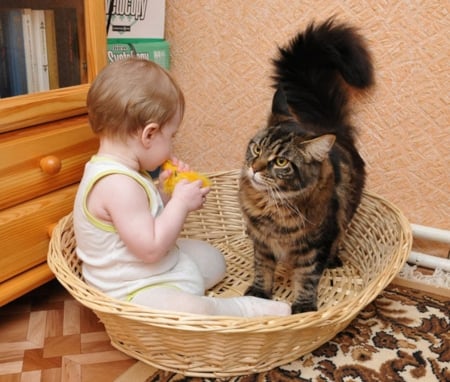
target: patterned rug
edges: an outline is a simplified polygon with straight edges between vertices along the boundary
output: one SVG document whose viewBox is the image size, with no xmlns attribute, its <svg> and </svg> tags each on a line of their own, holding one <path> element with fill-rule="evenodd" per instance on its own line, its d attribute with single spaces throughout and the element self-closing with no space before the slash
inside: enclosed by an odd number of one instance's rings
<svg viewBox="0 0 450 382">
<path fill-rule="evenodd" d="M 285 382 L 289 381 L 312 382 L 379 382 L 385 381 L 450 382 L 450 306 L 447 298 L 422 293 L 412 289 L 390 286 L 360 313 L 350 325 L 333 339 L 311 353 L 291 363 L 263 373 L 221 379 L 219 381 L 239 382 Z M 115 382 L 185 382 L 218 381 L 219 379 L 189 377 L 162 371 L 139 362 L 118 378 Z"/>
</svg>

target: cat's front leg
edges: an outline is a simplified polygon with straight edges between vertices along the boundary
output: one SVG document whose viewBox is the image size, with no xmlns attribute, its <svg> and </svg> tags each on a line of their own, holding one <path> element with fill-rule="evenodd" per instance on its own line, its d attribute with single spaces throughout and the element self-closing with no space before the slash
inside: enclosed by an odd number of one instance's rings
<svg viewBox="0 0 450 382">
<path fill-rule="evenodd" d="M 296 275 L 294 283 L 295 287 L 295 299 L 292 305 L 292 314 L 300 313 L 317 310 L 317 298 L 318 286 L 320 279 L 320 275 L 306 275 Z"/>
<path fill-rule="evenodd" d="M 249 287 L 245 293 L 247 295 L 269 299 L 272 299 L 272 290 L 274 277 L 275 265 L 275 259 L 273 255 L 266 250 L 262 251 L 255 248 L 254 255 L 254 279 L 253 284 Z"/>
</svg>

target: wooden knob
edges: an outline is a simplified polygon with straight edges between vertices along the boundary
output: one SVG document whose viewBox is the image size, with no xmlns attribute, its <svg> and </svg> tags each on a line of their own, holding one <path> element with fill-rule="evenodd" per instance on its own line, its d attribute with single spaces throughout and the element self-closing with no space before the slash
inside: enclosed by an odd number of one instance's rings
<svg viewBox="0 0 450 382">
<path fill-rule="evenodd" d="M 51 238 L 53 231 L 57 224 L 58 223 L 54 223 L 50 224 L 47 228 L 47 232 L 49 237 Z"/>
<path fill-rule="evenodd" d="M 51 175 L 55 175 L 56 174 L 60 171 L 61 167 L 61 160 L 57 157 L 53 155 L 50 155 L 45 157 L 40 160 L 40 167 L 44 173 Z"/>
</svg>

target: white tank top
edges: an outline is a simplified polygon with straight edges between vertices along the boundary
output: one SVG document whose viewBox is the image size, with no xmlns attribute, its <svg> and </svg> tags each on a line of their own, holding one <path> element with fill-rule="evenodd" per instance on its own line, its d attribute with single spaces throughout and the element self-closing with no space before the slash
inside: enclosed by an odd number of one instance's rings
<svg viewBox="0 0 450 382">
<path fill-rule="evenodd" d="M 151 178 L 148 174 L 135 171 L 109 158 L 98 156 L 93 156 L 86 166 L 75 200 L 73 218 L 77 255 L 82 261 L 82 275 L 87 283 L 99 289 L 114 298 L 125 299 L 132 293 L 139 289 L 147 286 L 152 277 L 167 272 L 178 263 L 179 251 L 175 248 L 158 262 L 149 264 L 143 262 L 129 251 L 117 233 L 113 225 L 96 219 L 87 209 L 87 196 L 96 182 L 103 177 L 113 174 L 124 174 L 136 180 L 143 188 L 147 194 L 152 215 L 156 217 L 163 210 L 163 202 Z"/>
</svg>

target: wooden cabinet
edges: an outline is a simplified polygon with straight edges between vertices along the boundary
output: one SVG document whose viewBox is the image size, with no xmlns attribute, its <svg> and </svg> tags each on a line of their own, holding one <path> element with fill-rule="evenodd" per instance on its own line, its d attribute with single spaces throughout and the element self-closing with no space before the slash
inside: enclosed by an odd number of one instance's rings
<svg viewBox="0 0 450 382">
<path fill-rule="evenodd" d="M 2 0 L 0 7 L 39 7 L 44 8 L 71 7 L 76 9 L 78 24 L 78 37 L 81 41 L 80 62 L 83 71 L 79 85 L 65 87 L 4 98 L 0 98 L 0 306 L 18 297 L 53 278 L 52 274 L 46 264 L 49 237 L 52 228 L 60 218 L 71 211 L 75 192 L 85 164 L 97 148 L 97 140 L 89 128 L 85 105 L 89 84 L 106 62 L 106 40 L 104 0 L 15 0 L 11 3 L 7 0 Z"/>
</svg>

